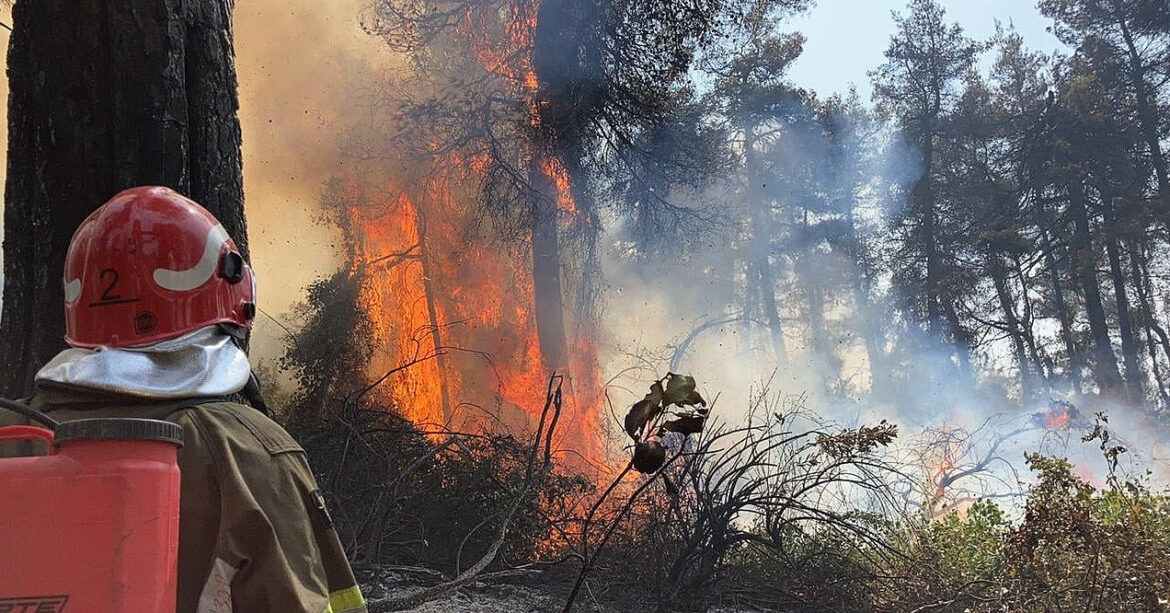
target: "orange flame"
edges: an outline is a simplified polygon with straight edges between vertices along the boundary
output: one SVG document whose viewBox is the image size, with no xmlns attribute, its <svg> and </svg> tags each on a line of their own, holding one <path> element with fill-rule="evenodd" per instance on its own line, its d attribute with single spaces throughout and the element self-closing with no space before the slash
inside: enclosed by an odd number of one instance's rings
<svg viewBox="0 0 1170 613">
<path fill-rule="evenodd" d="M 351 212 L 363 238 L 357 266 L 365 268 L 368 278 L 361 295 L 362 305 L 371 318 L 379 351 L 372 357 L 370 377 L 375 378 L 415 360 L 422 360 L 388 378 L 381 398 L 420 426 L 483 429 L 497 423 L 522 427 L 534 425 L 542 411 L 549 374 L 545 372 L 536 326 L 530 254 L 469 236 L 465 230 L 475 220 L 474 213 L 453 195 L 448 180 L 437 176 L 426 179 L 424 192 L 414 197 L 401 191 L 387 206 Z M 600 459 L 602 449 L 598 410 L 600 387 L 596 364 L 596 350 L 588 334 L 578 333 L 571 338 L 564 411 L 558 443 L 588 459 Z"/>
<path fill-rule="evenodd" d="M 1069 426 L 1070 418 L 1070 414 L 1066 407 L 1059 409 L 1054 409 L 1048 412 L 1044 417 L 1044 425 L 1046 429 L 1053 430 L 1065 429 Z"/>
</svg>

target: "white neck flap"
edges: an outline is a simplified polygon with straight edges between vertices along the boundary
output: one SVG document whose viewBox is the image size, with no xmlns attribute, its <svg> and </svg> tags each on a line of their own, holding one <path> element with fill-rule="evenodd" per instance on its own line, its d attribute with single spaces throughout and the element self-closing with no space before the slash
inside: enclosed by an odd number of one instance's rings
<svg viewBox="0 0 1170 613">
<path fill-rule="evenodd" d="M 247 356 L 228 335 L 215 326 L 209 326 L 178 338 L 139 348 L 114 348 L 104 347 L 93 350 L 75 348 L 64 350 L 47 363 L 36 375 L 36 382 L 145 398 L 170 399 L 228 395 L 239 391 L 247 384 L 251 371 Z"/>
</svg>

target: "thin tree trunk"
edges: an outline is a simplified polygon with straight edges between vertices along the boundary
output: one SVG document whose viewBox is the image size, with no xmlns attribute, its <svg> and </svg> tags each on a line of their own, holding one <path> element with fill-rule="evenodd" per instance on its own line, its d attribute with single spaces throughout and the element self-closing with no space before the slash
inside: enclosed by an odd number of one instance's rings
<svg viewBox="0 0 1170 613">
<path fill-rule="evenodd" d="M 1131 32 L 1124 18 L 1119 18 L 1118 23 L 1126 46 L 1129 64 L 1129 71 L 1137 105 L 1138 118 L 1142 133 L 1148 147 L 1158 186 L 1161 203 L 1160 216 L 1164 224 L 1170 225 L 1170 176 L 1161 146 L 1159 123 L 1157 115 L 1151 100 L 1146 81 L 1146 72 Z"/>
<path fill-rule="evenodd" d="M 756 285 L 764 315 L 770 330 L 773 350 L 777 361 L 781 363 L 787 362 L 787 350 L 783 327 L 775 294 L 775 281 L 771 261 L 771 235 L 769 219 L 768 200 L 761 187 L 765 180 L 757 162 L 755 154 L 755 126 L 750 126 L 747 130 L 747 140 L 745 146 L 746 163 L 750 185 L 747 191 L 750 201 L 748 205 L 751 222 L 750 258 L 756 273 Z"/>
<path fill-rule="evenodd" d="M 854 210 L 850 206 L 847 216 L 848 247 L 853 269 L 851 278 L 854 307 L 854 324 L 862 338 L 865 346 L 871 382 L 870 387 L 871 393 L 880 397 L 889 391 L 890 378 L 880 330 L 876 329 L 876 320 L 873 316 L 873 308 L 869 298 L 869 289 L 862 259 L 860 238 L 857 230 Z"/>
<path fill-rule="evenodd" d="M 764 254 L 755 263 L 755 267 L 758 273 L 757 287 L 760 294 L 765 317 L 770 329 L 773 349 L 778 362 L 782 363 L 788 361 L 787 350 L 782 321 L 779 315 L 778 306 L 775 295 L 775 283 L 768 254 Z"/>
<path fill-rule="evenodd" d="M 945 302 L 944 315 L 950 329 L 952 339 L 950 345 L 952 352 L 957 359 L 960 371 L 958 375 L 964 379 L 970 379 L 974 373 L 971 361 L 972 346 L 973 342 L 968 332 L 963 329 L 961 320 L 953 302 L 949 300 Z"/>
<path fill-rule="evenodd" d="M 801 282 L 804 290 L 807 313 L 809 345 L 812 355 L 811 363 L 824 391 L 830 390 L 836 381 L 840 381 L 840 361 L 833 352 L 825 322 L 825 292 L 822 275 L 818 273 L 817 263 L 822 259 L 816 251 L 816 241 L 814 235 L 814 228 L 809 220 L 809 211 L 805 207 L 802 218 L 802 230 L 804 234 L 799 262 Z"/>
<path fill-rule="evenodd" d="M 1074 221 L 1074 238 L 1072 242 L 1072 260 L 1084 297 L 1093 345 L 1093 368 L 1094 378 L 1103 394 L 1116 395 L 1121 389 L 1121 377 L 1112 347 L 1098 280 L 1096 274 L 1096 259 L 1093 247 L 1088 213 L 1085 203 L 1084 187 L 1078 178 L 1069 183 L 1069 211 Z"/>
<path fill-rule="evenodd" d="M 1145 256 L 1142 245 L 1135 239 L 1130 239 L 1128 246 L 1131 274 L 1138 299 L 1139 315 L 1139 323 L 1144 329 L 1151 369 L 1158 387 L 1163 406 L 1170 404 L 1170 397 L 1160 365 L 1157 346 L 1154 336 L 1158 334 L 1163 343 L 1166 358 L 1170 360 L 1170 340 L 1155 320 L 1150 298 L 1150 283 L 1145 264 Z"/>
<path fill-rule="evenodd" d="M 435 273 L 431 259 L 427 237 L 428 227 L 426 215 L 420 206 L 414 203 L 419 201 L 411 197 L 414 212 L 416 231 L 418 238 L 419 261 L 433 349 L 437 354 L 436 361 L 438 372 L 442 415 L 446 424 L 450 424 L 453 414 L 450 397 L 448 377 L 448 360 L 443 352 L 442 325 L 436 302 L 437 295 L 433 279 Z"/>
<path fill-rule="evenodd" d="M 229 0 L 134 2 L 123 0 L 83 4 L 67 0 L 39 0 L 15 3 L 8 59 L 10 84 L 8 165 L 4 233 L 4 297 L 0 333 L 0 393 L 14 397 L 28 392 L 35 370 L 63 347 L 63 269 L 65 252 L 73 231 L 88 214 L 121 189 L 148 184 L 168 186 L 197 200 L 217 216 L 246 255 L 247 241 L 243 209 L 240 140 Z"/>
<path fill-rule="evenodd" d="M 924 210 L 922 234 L 919 238 L 926 255 L 926 285 L 927 329 L 934 342 L 947 343 L 943 329 L 944 310 L 940 295 L 940 278 L 942 274 L 937 242 L 937 213 L 934 202 L 931 176 L 932 150 L 932 139 L 928 137 L 924 152 L 924 176 L 915 187 L 912 196 L 916 207 Z"/>
<path fill-rule="evenodd" d="M 1033 363 L 1034 373 L 1038 379 L 1037 383 L 1047 388 L 1049 377 L 1049 371 L 1046 367 L 1046 363 L 1039 350 L 1034 333 L 1034 317 L 1032 303 L 1030 297 L 1030 287 L 1023 271 L 1019 256 L 1013 258 L 1013 272 L 1017 279 L 1021 288 L 1021 300 L 1024 306 L 1024 313 L 1020 323 L 1021 331 L 1028 349 L 1030 357 Z"/>
<path fill-rule="evenodd" d="M 1079 394 L 1082 386 L 1081 377 L 1083 363 L 1080 353 L 1075 344 L 1072 326 L 1072 317 L 1065 297 L 1062 278 L 1054 252 L 1055 246 L 1048 232 L 1044 230 L 1042 237 L 1046 265 L 1049 271 L 1054 300 L 1060 322 L 1060 333 L 1069 361 L 1069 371 L 1071 382 L 1075 391 Z"/>
<path fill-rule="evenodd" d="M 1030 367 L 1030 362 L 1020 323 L 1016 313 L 1014 301 L 1007 283 L 1007 274 L 1000 255 L 996 253 L 988 253 L 989 270 L 1004 317 L 1008 334 L 1012 341 L 1015 356 L 1019 372 L 1021 391 L 1021 398 L 1026 402 L 1035 396 L 1034 381 Z"/>
<path fill-rule="evenodd" d="M 1114 291 L 1125 370 L 1125 385 L 1131 402 L 1139 406 L 1145 404 L 1145 392 L 1143 387 L 1144 375 L 1140 365 L 1140 346 L 1132 326 L 1125 273 L 1121 261 L 1120 247 L 1115 233 L 1118 229 L 1113 202 L 1107 200 L 1104 204 L 1105 222 L 1109 228 L 1106 239 L 1106 248 Z"/>
<path fill-rule="evenodd" d="M 824 291 L 815 269 L 816 254 L 813 249 L 806 247 L 799 261 L 801 283 L 804 291 L 807 314 L 809 347 L 811 355 L 810 363 L 824 391 L 830 390 L 833 384 L 840 379 L 839 361 L 832 351 L 831 344 L 827 342 L 828 338 L 825 322 L 825 306 Z"/>
</svg>

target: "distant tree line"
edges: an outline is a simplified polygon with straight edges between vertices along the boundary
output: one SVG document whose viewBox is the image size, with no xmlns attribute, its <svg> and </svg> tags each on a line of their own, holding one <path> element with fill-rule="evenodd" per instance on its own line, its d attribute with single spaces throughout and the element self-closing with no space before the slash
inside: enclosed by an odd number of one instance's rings
<svg viewBox="0 0 1170 613">
<path fill-rule="evenodd" d="M 730 135 L 731 171 L 710 188 L 679 196 L 700 209 L 717 209 L 730 223 L 727 235 L 733 257 L 701 240 L 685 266 L 703 277 L 713 270 L 731 282 L 735 295 L 722 309 L 752 329 L 763 329 L 777 364 L 807 363 L 828 394 L 856 392 L 901 400 L 907 388 L 999 389 L 998 397 L 1026 402 L 1061 394 L 1096 394 L 1159 412 L 1170 402 L 1165 261 L 1170 202 L 1164 149 L 1170 129 L 1170 6 L 1157 0 L 1043 0 L 1037 5 L 1069 52 L 1048 56 L 1028 49 L 1016 31 L 1001 26 L 990 41 L 972 41 L 935 0 L 913 0 L 895 17 L 896 27 L 881 65 L 871 73 L 874 103 L 869 107 L 855 94 L 821 98 L 786 79 L 785 69 L 799 57 L 803 37 L 781 31 L 773 20 L 712 67 L 713 85 L 702 99 L 703 123 Z M 842 358 L 854 347 L 865 354 L 869 383 L 846 382 Z M 649 262 L 662 254 L 635 225 L 625 227 Z M 801 339 L 804 352 L 793 351 L 792 339 Z"/>
</svg>

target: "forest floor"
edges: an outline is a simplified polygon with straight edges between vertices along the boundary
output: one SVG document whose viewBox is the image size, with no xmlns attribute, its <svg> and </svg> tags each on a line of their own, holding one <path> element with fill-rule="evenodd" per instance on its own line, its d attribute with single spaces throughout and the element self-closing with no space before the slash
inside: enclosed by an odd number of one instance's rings
<svg viewBox="0 0 1170 613">
<path fill-rule="evenodd" d="M 558 590 L 543 588 L 538 581 L 528 580 L 525 584 L 475 582 L 444 597 L 407 610 L 413 613 L 530 613 L 552 611 L 559 611 L 563 605 Z M 371 612 L 376 613 L 387 610 L 384 603 L 392 598 L 396 599 L 435 584 L 432 577 L 420 576 L 418 572 L 380 569 L 357 572 Z M 610 609 L 578 607 L 579 611 L 591 613 L 612 613 Z"/>
<path fill-rule="evenodd" d="M 404 611 L 415 613 L 560 613 L 564 604 L 564 585 L 546 586 L 538 579 L 526 579 L 522 585 L 515 583 L 473 583 L 444 597 Z M 429 586 L 434 583 L 422 581 L 417 573 L 388 570 L 366 571 L 357 573 L 368 602 L 370 613 L 382 613 L 389 610 L 385 606 L 386 601 Z M 579 600 L 574 610 L 578 613 L 622 613 L 621 609 L 589 602 L 587 597 Z M 707 613 L 754 613 L 746 610 L 737 609 L 715 608 Z"/>
</svg>

